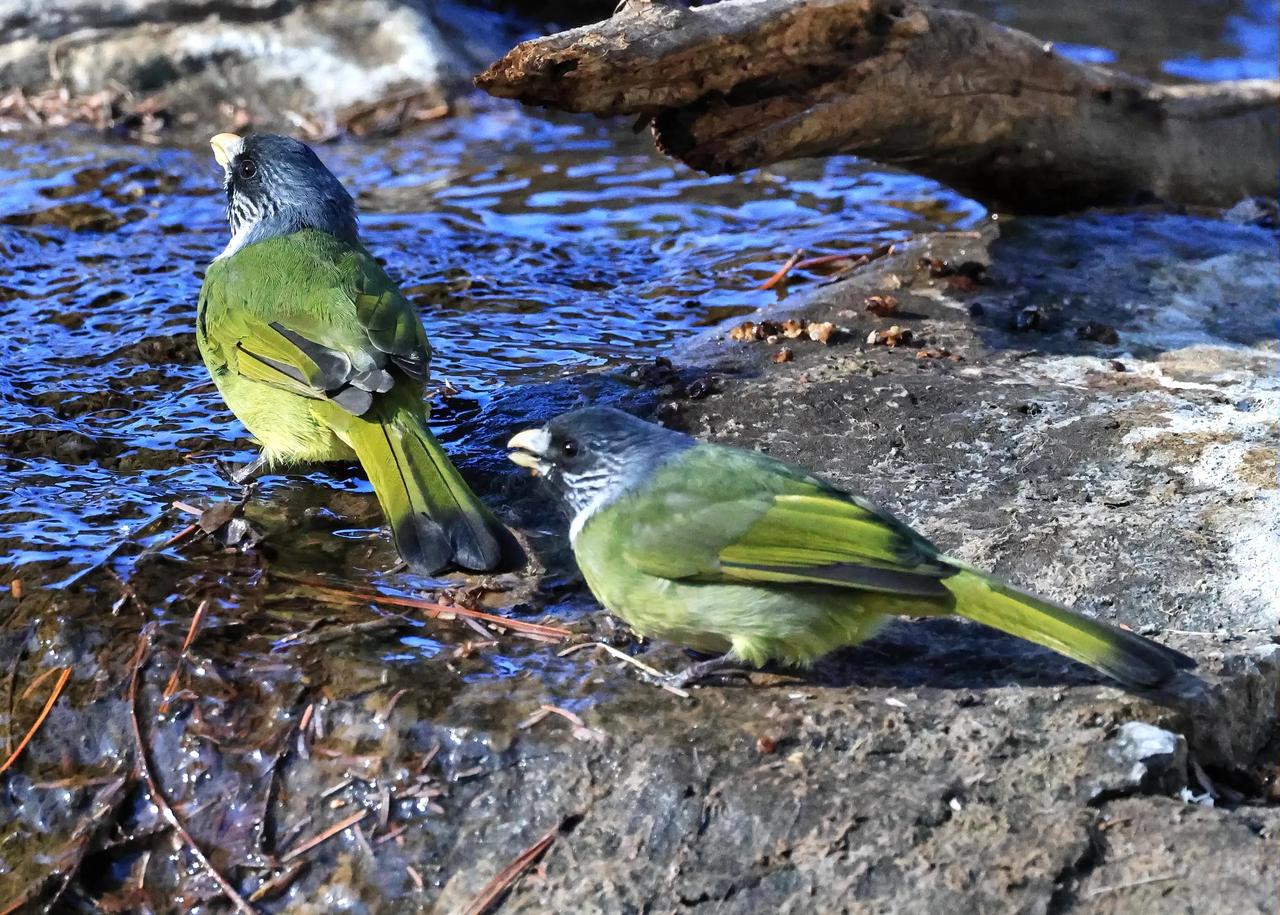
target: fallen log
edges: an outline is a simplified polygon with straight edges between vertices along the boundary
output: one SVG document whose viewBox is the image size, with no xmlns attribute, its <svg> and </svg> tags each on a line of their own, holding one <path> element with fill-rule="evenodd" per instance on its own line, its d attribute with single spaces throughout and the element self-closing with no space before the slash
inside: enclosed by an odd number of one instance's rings
<svg viewBox="0 0 1280 915">
<path fill-rule="evenodd" d="M 1276 196 L 1280 159 L 1280 81 L 1256 80 L 1169 86 L 1062 57 L 1050 44 L 970 13 L 933 7 L 917 0 L 730 0 L 694 8 L 651 0 L 626 0 L 611 19 L 520 44 L 475 79 L 478 86 L 496 96 L 563 110 L 601 115 L 638 115 L 650 121 L 658 148 L 695 168 L 710 173 L 731 173 L 789 159 L 849 153 L 930 176 L 1003 212 L 1057 212 L 1158 200 L 1187 205 L 1228 206 L 1247 196 Z"/>
</svg>

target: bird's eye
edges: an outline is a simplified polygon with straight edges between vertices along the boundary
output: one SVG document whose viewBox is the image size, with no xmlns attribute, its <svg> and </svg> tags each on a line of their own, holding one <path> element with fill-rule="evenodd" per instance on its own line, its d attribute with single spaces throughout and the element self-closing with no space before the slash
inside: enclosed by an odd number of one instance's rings
<svg viewBox="0 0 1280 915">
<path fill-rule="evenodd" d="M 565 439 L 561 445 L 561 451 L 564 456 L 571 458 L 577 455 L 579 450 L 578 444 L 573 439 Z"/>
<path fill-rule="evenodd" d="M 237 172 L 242 179 L 250 179 L 257 175 L 258 169 L 256 164 L 252 159 L 246 158 L 242 158 L 237 165 Z"/>
</svg>

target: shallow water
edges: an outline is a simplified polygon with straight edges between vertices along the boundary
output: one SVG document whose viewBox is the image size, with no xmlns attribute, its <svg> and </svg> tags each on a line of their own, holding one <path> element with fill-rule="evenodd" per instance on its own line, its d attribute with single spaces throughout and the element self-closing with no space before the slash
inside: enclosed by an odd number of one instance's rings
<svg viewBox="0 0 1280 915">
<path fill-rule="evenodd" d="M 400 793 L 434 746 L 442 749 L 430 775 L 441 788 L 475 770 L 489 744 L 471 734 L 515 734 L 517 722 L 544 701 L 573 710 L 613 692 L 585 654 L 560 659 L 554 647 L 448 621 L 426 624 L 419 613 L 374 633 L 344 627 L 378 624 L 377 609 L 290 583 L 287 574 L 328 572 L 350 583 L 400 591 L 429 582 L 385 572 L 395 561 L 366 481 L 342 466 L 262 479 L 246 513 L 267 531 L 266 551 L 234 556 L 191 542 L 150 554 L 189 520 L 165 509 L 176 498 L 202 506 L 236 496 L 211 463 L 253 456 L 243 431 L 209 385 L 191 336 L 202 269 L 226 242 L 219 173 L 206 148 L 150 148 L 69 133 L 46 139 L 0 138 L 0 416 L 0 557 L 33 595 L 44 582 L 83 582 L 18 605 L 0 633 L 0 669 L 28 685 L 51 663 L 76 674 L 0 798 L 0 900 L 39 885 L 58 849 L 87 846 L 73 837 L 99 788 L 116 803 L 115 779 L 132 743 L 118 687 L 129 679 L 128 658 L 146 620 L 158 622 L 153 660 L 139 676 L 138 705 L 161 784 L 222 867 L 255 868 L 263 846 L 279 851 L 330 818 L 331 793 L 364 760 L 351 796 L 362 805 L 367 785 Z M 545 409 L 545 383 L 599 368 L 644 361 L 684 334 L 769 303 L 780 293 L 755 290 L 796 248 L 815 254 L 864 249 L 920 231 L 969 225 L 985 217 L 979 206 L 929 182 L 844 159 L 791 165 L 735 179 L 699 177 L 653 153 L 648 138 L 602 122 L 541 118 L 504 106 L 382 143 L 342 142 L 319 150 L 362 206 L 364 238 L 418 305 L 436 351 L 435 376 L 462 391 L 439 402 L 434 427 L 459 457 L 504 440 L 523 414 L 489 408 L 503 398 Z M 144 882 L 156 908 L 209 895 L 174 846 L 161 842 L 107 853 L 82 867 L 85 899 Z M 350 878 L 335 870 L 333 890 L 319 889 L 320 869 L 295 895 L 336 904 L 354 885 L 391 900 L 413 894 L 402 869 Z M 311 747 L 332 754 L 286 764 L 287 742 L 307 703 L 327 725 Z M 578 619 L 590 602 L 551 576 L 534 609 Z M 434 804 L 405 798 L 385 808 L 430 844 Z M 155 829 L 154 807 L 140 793 L 120 806 L 121 832 Z M 508 578 L 483 600 L 502 613 L 519 614 L 529 587 Z M 29 727 L 29 701 L 0 709 L 0 729 L 10 736 Z M 411 861 L 435 882 L 457 866 L 415 847 Z M 187 695 L 166 716 L 158 695 L 171 669 Z M 407 694 L 386 728 L 369 715 L 389 691 Z M 202 622 L 186 665 L 173 652 L 197 614 Z M 448 786 L 450 810 L 471 804 L 466 784 Z M 338 636 L 317 645 L 299 644 L 315 627 Z M 481 491 L 500 501 L 490 479 Z"/>
<path fill-rule="evenodd" d="M 1049 3 L 1024 0 L 959 0 L 953 4 L 979 13 L 1001 23 L 1053 41 L 1057 50 L 1075 59 L 1110 66 L 1154 80 L 1167 81 L 1190 80 L 1275 79 L 1280 66 L 1280 32 L 1277 28 L 1278 9 L 1275 0 L 1219 0 L 1212 2 L 1153 0 L 1130 0 L 1124 3 Z"/>
</svg>

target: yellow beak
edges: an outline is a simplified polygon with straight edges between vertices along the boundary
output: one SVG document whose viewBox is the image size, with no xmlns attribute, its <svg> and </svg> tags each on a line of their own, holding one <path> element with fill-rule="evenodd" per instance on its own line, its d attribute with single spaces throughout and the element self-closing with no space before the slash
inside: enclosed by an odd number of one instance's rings
<svg viewBox="0 0 1280 915">
<path fill-rule="evenodd" d="M 507 444 L 509 461 L 530 469 L 534 474 L 545 473 L 548 468 L 542 459 L 550 447 L 550 435 L 544 428 L 535 428 L 521 431 L 511 438 Z"/>
<path fill-rule="evenodd" d="M 215 158 L 219 164 L 225 170 L 229 170 L 232 162 L 242 151 L 244 140 L 239 136 L 232 133 L 222 133 L 212 137 L 209 141 L 213 149 Z"/>
</svg>

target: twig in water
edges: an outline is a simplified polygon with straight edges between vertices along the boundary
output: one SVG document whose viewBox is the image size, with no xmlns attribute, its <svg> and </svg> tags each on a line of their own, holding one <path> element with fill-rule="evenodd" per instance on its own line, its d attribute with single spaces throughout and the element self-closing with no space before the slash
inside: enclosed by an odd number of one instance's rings
<svg viewBox="0 0 1280 915">
<path fill-rule="evenodd" d="M 257 902 L 278 894 L 288 887 L 309 864 L 305 861 L 298 861 L 262 883 L 248 897 L 250 902 Z"/>
<path fill-rule="evenodd" d="M 402 823 L 392 828 L 382 835 L 375 838 L 372 843 L 375 847 L 395 839 L 407 830 L 409 823 Z"/>
<path fill-rule="evenodd" d="M 373 849 L 358 822 L 351 827 L 359 845 L 360 845 L 370 862 L 376 861 Z"/>
<path fill-rule="evenodd" d="M 380 831 L 386 831 L 390 815 L 391 804 L 392 800 L 390 787 L 384 783 L 379 790 L 379 802 L 377 810 L 377 821 L 371 831 L 371 834 L 375 834 Z"/>
<path fill-rule="evenodd" d="M 22 693 L 19 697 L 18 701 L 23 702 L 32 695 L 45 680 L 63 670 L 63 668 L 58 668 L 54 667 L 47 670 L 35 677 Z"/>
<path fill-rule="evenodd" d="M 797 250 L 780 268 L 756 289 L 764 291 L 771 289 L 779 283 L 786 277 L 788 273 L 800 263 L 804 253 L 804 250 Z"/>
<path fill-rule="evenodd" d="M 459 659 L 470 658 L 479 650 L 495 647 L 500 644 L 498 640 L 494 639 L 479 640 L 481 641 L 470 640 L 466 641 L 461 644 L 456 646 L 453 651 L 453 659 Z"/>
<path fill-rule="evenodd" d="M 132 672 L 127 696 L 132 730 L 136 746 L 137 766 L 146 783 L 153 801 L 165 819 L 189 848 L 201 865 L 214 880 L 239 912 L 254 915 L 255 911 L 225 877 L 216 869 L 190 834 L 167 801 L 152 773 L 137 713 L 138 680 L 149 656 L 154 627 L 149 623 L 143 630 L 132 664 Z"/>
<path fill-rule="evenodd" d="M 105 571 L 117 584 L 121 591 L 121 595 L 112 606 L 112 615 L 116 615 L 126 602 L 132 601 L 139 610 L 143 609 L 135 591 L 128 581 L 120 576 L 112 567 L 106 566 Z M 146 551 L 145 549 L 139 556 L 143 555 Z"/>
<path fill-rule="evenodd" d="M 547 850 L 554 842 L 563 824 L 556 824 L 506 866 L 491 880 L 471 902 L 464 911 L 464 915 L 486 915 L 514 884 Z"/>
<path fill-rule="evenodd" d="M 424 883 L 423 879 L 416 869 L 409 865 L 406 865 L 406 872 L 414 883 L 418 891 L 420 892 L 424 890 Z"/>
<path fill-rule="evenodd" d="M 36 720 L 17 746 L 0 767 L 0 775 L 8 770 L 16 760 L 41 727 L 61 693 L 73 669 L 68 667 L 63 669 L 60 677 Z"/>
<path fill-rule="evenodd" d="M 321 644 L 357 634 L 383 630 L 410 627 L 416 625 L 413 621 L 399 616 L 394 616 L 329 627 L 309 632 L 301 632 L 283 636 L 275 643 L 277 648 L 291 647 L 301 645 Z"/>
<path fill-rule="evenodd" d="M 433 619 L 456 617 L 464 617 L 489 623 L 496 626 L 539 641 L 556 642 L 562 641 L 572 635 L 568 629 L 532 623 L 456 606 L 447 606 L 429 601 L 381 594 L 377 592 L 358 588 L 343 589 L 298 576 L 276 573 L 277 577 L 300 583 L 314 590 L 347 599 L 421 610 Z"/>
<path fill-rule="evenodd" d="M 437 741 L 426 754 L 420 764 L 418 770 L 419 773 L 423 773 L 439 754 L 443 746 Z"/>
<path fill-rule="evenodd" d="M 173 535 L 156 549 L 160 550 L 167 549 L 179 543 L 199 530 L 199 525 L 196 523 L 191 523 L 186 526 Z"/>
<path fill-rule="evenodd" d="M 486 629 L 484 625 L 469 617 L 463 616 L 461 618 L 463 622 L 476 632 L 485 638 L 489 638 L 492 634 L 491 630 Z"/>
<path fill-rule="evenodd" d="M 86 777 L 82 775 L 74 775 L 64 778 L 32 782 L 31 787 L 42 790 L 69 788 L 82 788 L 105 785 L 115 782 L 118 777 L 113 775 L 90 777 Z"/>
<path fill-rule="evenodd" d="M 391 697 L 386 707 L 374 714 L 373 718 L 376 723 L 383 724 L 388 721 L 395 707 L 403 696 L 410 691 L 406 688 L 400 688 Z"/>
<path fill-rule="evenodd" d="M 321 792 L 320 797 L 324 799 L 328 798 L 350 786 L 354 781 L 353 777 L 347 777 Z"/>
<path fill-rule="evenodd" d="M 160 710 L 162 714 L 167 711 L 173 695 L 176 689 L 181 669 L 187 658 L 188 650 L 195 637 L 209 603 L 208 599 L 204 599 L 198 606 L 193 616 L 189 629 L 170 677 L 162 694 L 162 699 Z"/>
<path fill-rule="evenodd" d="M 850 261 L 850 269 L 860 267 L 894 252 L 895 246 L 891 244 L 886 244 L 878 247 L 869 252 L 860 254 L 844 253 L 817 257 L 805 260 L 796 265 L 796 269 L 806 269 L 846 260 Z"/>
<path fill-rule="evenodd" d="M 309 814 L 304 816 L 280 835 L 275 845 L 278 847 L 283 847 L 291 845 L 293 841 L 297 839 L 307 827 L 311 824 L 313 817 Z"/>
<path fill-rule="evenodd" d="M 193 641 L 196 635 L 209 604 L 209 599 L 204 599 L 198 606 L 196 611 L 193 616 L 189 629 L 181 648 L 181 654 L 185 655 Z"/>
<path fill-rule="evenodd" d="M 757 288 L 761 290 L 771 289 L 785 278 L 791 271 L 809 269 L 843 261 L 850 261 L 849 269 L 860 267 L 894 252 L 895 246 L 891 244 L 883 244 L 867 252 L 845 252 L 802 259 L 803 251 L 798 251 L 772 276 Z"/>
<path fill-rule="evenodd" d="M 517 729 L 526 729 L 536 724 L 552 714 L 560 716 L 570 723 L 573 728 L 572 733 L 575 739 L 602 742 L 607 739 L 607 735 L 598 730 L 588 727 L 580 717 L 571 711 L 549 704 L 542 704 L 539 709 L 522 721 L 517 724 Z"/>
<path fill-rule="evenodd" d="M 589 647 L 599 647 L 617 659 L 634 667 L 649 675 L 659 687 L 682 698 L 690 698 L 690 694 L 685 690 L 666 682 L 664 674 L 641 661 L 603 642 L 584 642 L 570 647 L 558 652 L 558 656 L 563 657 Z"/>
<path fill-rule="evenodd" d="M 136 893 L 141 896 L 145 889 L 147 870 L 149 866 L 152 850 L 148 849 L 141 855 L 141 863 L 138 869 L 138 876 L 135 889 Z"/>
<path fill-rule="evenodd" d="M 12 659 L 7 677 L 7 710 L 5 744 L 5 750 L 6 756 L 12 752 L 12 732 L 15 702 L 16 683 L 18 668 L 22 658 L 21 648 Z"/>
<path fill-rule="evenodd" d="M 139 562 L 155 554 L 174 546 L 184 541 L 193 534 L 199 533 L 201 529 L 197 521 L 187 525 L 162 543 L 150 546 L 141 551 L 138 557 Z M 185 503 L 172 503 L 175 507 L 179 504 Z"/>
<path fill-rule="evenodd" d="M 369 811 L 365 810 L 354 814 L 334 824 L 319 834 L 295 847 L 281 857 L 280 862 L 285 863 L 301 855 L 361 821 L 368 816 Z"/>
</svg>

